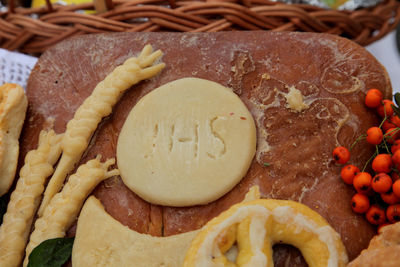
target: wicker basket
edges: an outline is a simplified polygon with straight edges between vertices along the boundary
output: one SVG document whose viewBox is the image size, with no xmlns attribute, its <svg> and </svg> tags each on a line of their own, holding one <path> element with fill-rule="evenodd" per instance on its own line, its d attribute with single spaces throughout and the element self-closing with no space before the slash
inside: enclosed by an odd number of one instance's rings
<svg viewBox="0 0 400 267">
<path fill-rule="evenodd" d="M 263 0 L 236 0 L 192 1 L 181 0 L 173 1 L 141 0 L 95 0 L 95 3 L 65 6 L 53 5 L 47 0 L 47 6 L 42 8 L 15 8 L 11 1 L 7 12 L 0 12 L 0 46 L 10 50 L 18 50 L 22 52 L 40 54 L 49 47 L 66 38 L 75 35 L 105 32 L 171 31 L 194 32 L 206 32 L 240 30 L 306 31 L 311 32 L 320 32 L 336 34 L 349 38 L 362 45 L 367 45 L 379 39 L 395 28 L 400 19 L 400 3 L 395 0 L 386 0 L 375 7 L 362 9 L 351 12 L 345 11 L 328 10 L 304 4 L 295 4 L 291 5 Z M 104 13 L 89 14 L 75 11 L 82 10 L 95 10 L 99 1 L 108 7 Z"/>
</svg>

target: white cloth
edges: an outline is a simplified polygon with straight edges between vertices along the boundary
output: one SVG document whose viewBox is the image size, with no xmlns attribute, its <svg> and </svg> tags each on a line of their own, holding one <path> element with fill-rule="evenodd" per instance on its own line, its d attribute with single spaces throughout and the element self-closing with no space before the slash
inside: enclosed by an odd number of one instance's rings
<svg viewBox="0 0 400 267">
<path fill-rule="evenodd" d="M 4 83 L 16 83 L 20 85 L 24 88 L 26 88 L 27 81 L 30 73 L 34 66 L 37 60 L 37 58 L 23 54 L 9 51 L 4 49 L 0 49 L 0 85 Z"/>
<path fill-rule="evenodd" d="M 393 93 L 400 92 L 400 54 L 396 46 L 396 33 L 394 30 L 382 39 L 373 43 L 365 48 L 370 51 L 381 63 L 386 69 L 390 77 L 392 83 Z"/>
</svg>

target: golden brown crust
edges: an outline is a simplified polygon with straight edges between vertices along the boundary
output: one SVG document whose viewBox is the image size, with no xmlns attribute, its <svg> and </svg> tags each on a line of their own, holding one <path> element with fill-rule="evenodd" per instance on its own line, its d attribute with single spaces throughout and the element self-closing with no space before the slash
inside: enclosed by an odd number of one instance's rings
<svg viewBox="0 0 400 267">
<path fill-rule="evenodd" d="M 394 223 L 396 224 L 389 225 L 382 228 L 379 234 L 372 239 L 367 249 L 363 250 L 359 256 L 356 259 L 349 263 L 348 267 L 377 267 L 381 266 L 390 267 L 395 267 L 399 266 L 400 244 L 400 223 Z"/>
<path fill-rule="evenodd" d="M 11 186 L 15 176 L 17 167 L 19 150 L 19 138 L 24 121 L 27 107 L 27 99 L 23 88 L 17 84 L 7 83 L 0 86 L 0 197 L 8 191 Z"/>
<path fill-rule="evenodd" d="M 185 208 L 160 207 L 144 202 L 123 185 L 120 179 L 107 180 L 99 186 L 94 193 L 102 202 L 107 212 L 127 226 L 142 233 L 151 233 L 157 235 L 170 235 L 197 229 L 218 214 L 240 200 L 252 185 L 259 184 L 262 197 L 297 200 L 317 211 L 340 233 L 351 260 L 361 252 L 374 234 L 374 230 L 362 216 L 355 215 L 348 204 L 355 191 L 339 180 L 340 166 L 335 166 L 331 160 L 331 150 L 339 144 L 347 146 L 361 133 L 379 121 L 372 111 L 365 108 L 362 100 L 367 89 L 374 87 L 382 90 L 387 98 L 391 95 L 391 89 L 386 72 L 376 60 L 364 49 L 350 41 L 331 35 L 305 33 L 233 32 L 211 34 L 137 33 L 86 36 L 72 39 L 49 50 L 41 57 L 32 74 L 27 90 L 31 105 L 29 117 L 34 123 L 27 125 L 23 138 L 23 149 L 30 149 L 31 142 L 46 118 L 53 117 L 56 131 L 62 132 L 78 107 L 91 92 L 97 83 L 128 57 L 138 52 L 145 43 L 152 43 L 156 49 L 161 48 L 165 54 L 163 60 L 167 66 L 161 75 L 140 84 L 132 90 L 128 90 L 114 109 L 112 115 L 102 122 L 81 162 L 101 153 L 105 157 L 114 157 L 118 134 L 130 110 L 141 97 L 162 84 L 179 78 L 191 76 L 208 79 L 234 89 L 248 107 L 256 121 L 258 129 L 258 154 L 244 179 L 230 192 L 218 200 L 208 205 Z M 297 113 L 287 107 L 287 95 L 291 86 L 301 91 L 309 108 Z M 353 164 L 361 166 L 369 157 L 363 146 L 357 146 L 354 151 Z M 292 266 L 305 266 L 297 263 L 302 261 L 295 257 Z M 269 167 L 263 166 L 263 162 L 271 163 Z"/>
</svg>

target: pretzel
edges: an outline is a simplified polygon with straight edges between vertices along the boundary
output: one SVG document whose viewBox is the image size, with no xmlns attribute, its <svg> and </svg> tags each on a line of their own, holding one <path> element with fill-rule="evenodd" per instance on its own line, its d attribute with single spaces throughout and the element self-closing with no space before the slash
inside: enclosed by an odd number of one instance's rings
<svg viewBox="0 0 400 267">
<path fill-rule="evenodd" d="M 68 122 L 67 127 L 62 143 L 62 156 L 54 173 L 50 180 L 45 192 L 44 197 L 38 212 L 40 217 L 53 196 L 60 190 L 67 175 L 74 167 L 81 157 L 88 145 L 91 137 L 103 117 L 107 116 L 111 113 L 112 108 L 119 99 L 123 92 L 142 80 L 150 78 L 160 72 L 165 67 L 164 63 L 153 65 L 163 54 L 160 50 L 153 52 L 151 45 L 146 45 L 142 51 L 138 58 L 132 57 L 126 60 L 122 65 L 117 67 L 102 81 L 97 85 L 92 93 L 83 103 L 76 112 L 73 119 Z"/>
<path fill-rule="evenodd" d="M 7 83 L 0 86 L 0 197 L 8 191 L 11 186 L 15 176 L 18 161 L 19 147 L 19 142 L 18 142 L 20 134 L 24 121 L 28 102 L 22 87 L 16 84 Z"/>
<path fill-rule="evenodd" d="M 284 200 L 261 199 L 235 205 L 207 223 L 198 234 L 191 244 L 184 261 L 183 267 L 214 266 L 273 266 L 272 247 L 275 243 L 286 243 L 296 246 L 302 253 L 306 261 L 310 267 L 325 266 L 330 267 L 345 266 L 348 260 L 345 248 L 338 233 L 317 213 L 306 206 L 297 202 Z M 233 247 L 237 242 L 237 255 L 235 255 Z"/>
</svg>

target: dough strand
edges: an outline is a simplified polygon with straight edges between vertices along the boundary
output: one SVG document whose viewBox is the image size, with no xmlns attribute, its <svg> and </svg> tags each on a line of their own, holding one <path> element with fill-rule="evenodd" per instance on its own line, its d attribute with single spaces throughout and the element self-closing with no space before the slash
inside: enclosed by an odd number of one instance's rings
<svg viewBox="0 0 400 267">
<path fill-rule="evenodd" d="M 115 163 L 115 159 L 110 159 L 103 163 L 100 162 L 100 155 L 97 158 L 89 161 L 78 168 L 77 172 L 69 177 L 68 181 L 63 188 L 61 192 L 56 194 L 51 200 L 49 204 L 45 209 L 42 216 L 35 221 L 35 228 L 30 237 L 30 240 L 26 248 L 25 259 L 23 267 L 27 266 L 30 252 L 43 241 L 54 238 L 64 237 L 66 232 L 73 223 L 78 215 L 85 200 L 95 187 L 103 180 L 119 174 L 118 169 L 114 169 L 108 172 L 108 168 Z"/>
<path fill-rule="evenodd" d="M 61 143 L 62 135 L 58 135 L 52 130 L 50 131 L 41 131 L 38 144 L 38 148 L 29 152 L 25 158 L 25 163 L 20 172 L 20 176 L 17 183 L 16 188 L 11 195 L 10 201 L 8 204 L 7 211 L 3 218 L 3 223 L 0 228 L 0 266 L 15 267 L 20 266 L 24 254 L 24 250 L 26 245 L 34 216 L 39 205 L 40 198 L 44 190 L 45 179 L 53 173 L 53 166 L 58 159 L 61 153 Z"/>
<path fill-rule="evenodd" d="M 110 114 L 113 107 L 119 99 L 123 92 L 135 84 L 141 81 L 152 77 L 159 73 L 165 66 L 164 62 L 151 66 L 163 55 L 160 50 L 153 52 L 151 45 L 146 45 L 142 51 L 138 58 L 134 57 L 127 59 L 124 64 L 117 67 L 101 82 L 98 84 L 92 93 L 83 103 L 76 112 L 73 119 L 68 122 L 66 131 L 62 143 L 62 157 L 53 175 L 50 180 L 45 192 L 44 197 L 37 215 L 41 216 L 54 195 L 60 190 L 68 173 L 72 170 L 81 157 L 87 147 L 91 137 L 102 119 Z"/>
</svg>

